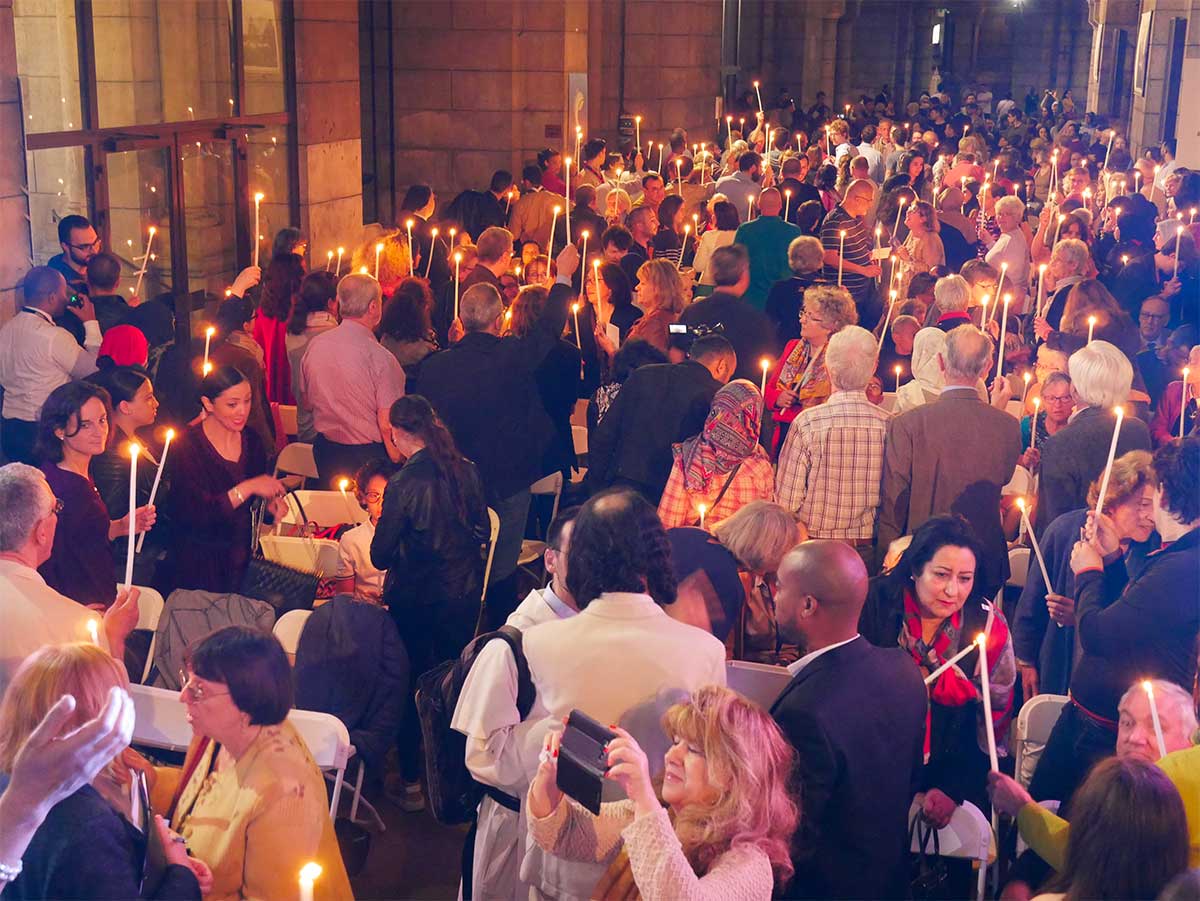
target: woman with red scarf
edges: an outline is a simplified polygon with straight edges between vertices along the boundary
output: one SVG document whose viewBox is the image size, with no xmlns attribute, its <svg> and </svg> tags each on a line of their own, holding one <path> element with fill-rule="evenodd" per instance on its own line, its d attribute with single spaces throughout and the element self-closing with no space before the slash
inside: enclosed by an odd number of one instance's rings
<svg viewBox="0 0 1200 901">
<path fill-rule="evenodd" d="M 974 531 L 963 517 L 947 515 L 931 518 L 914 532 L 909 547 L 892 570 L 873 579 L 860 624 L 861 635 L 880 647 L 898 646 L 908 652 L 926 677 L 986 631 L 992 715 L 996 741 L 1001 754 L 1011 713 L 1016 667 L 1010 632 L 1002 614 L 987 607 L 988 600 L 976 592 L 976 573 L 982 550 Z M 986 787 L 989 759 L 981 691 L 978 649 L 941 674 L 929 688 L 930 701 L 925 746 L 926 761 L 920 785 L 924 818 L 940 827 L 945 825 L 957 806 L 967 799 L 986 813 L 989 809 Z"/>
</svg>

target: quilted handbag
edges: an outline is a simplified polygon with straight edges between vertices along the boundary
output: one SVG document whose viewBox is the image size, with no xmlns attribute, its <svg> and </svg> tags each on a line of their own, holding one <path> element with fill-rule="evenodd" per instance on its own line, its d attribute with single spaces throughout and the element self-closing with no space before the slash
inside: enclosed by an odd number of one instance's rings
<svg viewBox="0 0 1200 901">
<path fill-rule="evenodd" d="M 268 603 L 275 609 L 277 617 L 296 609 L 312 609 L 321 579 L 319 574 L 305 571 L 266 559 L 263 555 L 259 538 L 266 512 L 266 503 L 261 499 L 255 499 L 252 511 L 251 558 L 246 570 L 239 593 Z M 308 524 L 303 508 L 293 493 L 301 518 Z"/>
</svg>

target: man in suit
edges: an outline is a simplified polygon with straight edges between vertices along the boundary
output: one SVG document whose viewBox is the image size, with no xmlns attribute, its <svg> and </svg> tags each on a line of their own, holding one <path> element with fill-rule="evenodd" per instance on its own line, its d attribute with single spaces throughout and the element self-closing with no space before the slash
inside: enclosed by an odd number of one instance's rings
<svg viewBox="0 0 1200 901">
<path fill-rule="evenodd" d="M 927 698 L 920 671 L 900 648 L 876 648 L 858 633 L 858 621 L 868 592 L 867 568 L 851 546 L 836 540 L 814 540 L 801 543 L 786 556 L 778 571 L 779 585 L 775 600 L 779 630 L 784 640 L 798 642 L 808 653 L 787 667 L 793 678 L 772 707 L 771 713 L 798 753 L 797 779 L 802 795 L 802 824 L 792 845 L 795 876 L 784 896 L 807 898 L 899 898 L 907 888 L 907 820 L 922 764 Z"/>
<path fill-rule="evenodd" d="M 1054 434 L 1041 446 L 1039 493 L 1035 529 L 1039 537 L 1058 515 L 1087 506 L 1088 487 L 1102 474 L 1115 425 L 1114 406 L 1125 405 L 1125 414 L 1118 437 L 1116 457 L 1133 450 L 1152 450 L 1148 425 L 1134 416 L 1128 406 L 1133 374 L 1132 365 L 1122 351 L 1107 341 L 1096 340 L 1071 355 L 1068 366 L 1075 409 L 1066 426 Z"/>
<path fill-rule="evenodd" d="M 588 483 L 593 492 L 616 485 L 634 488 L 655 504 L 659 501 L 673 465 L 671 446 L 698 433 L 704 425 L 713 397 L 722 385 L 728 382 L 735 369 L 737 357 L 729 341 L 718 335 L 709 335 L 693 341 L 689 359 L 677 364 L 654 364 L 638 368 L 628 378 L 590 439 Z"/>
<path fill-rule="evenodd" d="M 946 382 L 939 400 L 902 413 L 891 421 L 886 440 L 876 550 L 880 561 L 893 540 L 912 532 L 932 516 L 947 513 L 961 514 L 972 524 L 986 551 L 981 572 L 981 589 L 990 597 L 1009 576 L 1007 545 L 1000 518 L 1000 490 L 1011 478 L 1022 450 L 1019 422 L 1002 409 L 1009 393 L 1006 380 L 998 382 L 997 408 L 981 401 L 976 388 L 980 379 L 986 380 L 992 368 L 993 342 L 974 325 L 960 325 L 948 333 L 946 351 L 938 357 Z"/>
</svg>

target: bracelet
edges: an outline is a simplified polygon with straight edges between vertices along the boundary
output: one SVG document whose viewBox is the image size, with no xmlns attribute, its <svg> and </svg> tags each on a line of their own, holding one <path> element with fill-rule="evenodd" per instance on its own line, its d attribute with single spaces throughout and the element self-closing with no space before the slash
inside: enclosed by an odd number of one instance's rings
<svg viewBox="0 0 1200 901">
<path fill-rule="evenodd" d="M 8 882 L 12 882 L 21 874 L 23 867 L 22 861 L 18 860 L 15 865 L 6 864 L 0 861 L 0 881 Z"/>
<path fill-rule="evenodd" d="M 238 487 L 234 486 L 231 490 L 235 496 L 237 501 L 237 505 L 241 505 L 245 500 L 244 496 Z"/>
</svg>

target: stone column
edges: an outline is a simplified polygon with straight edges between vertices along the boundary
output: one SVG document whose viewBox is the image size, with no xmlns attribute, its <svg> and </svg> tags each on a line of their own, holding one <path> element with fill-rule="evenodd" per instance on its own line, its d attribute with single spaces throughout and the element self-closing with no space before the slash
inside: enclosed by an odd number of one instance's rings
<svg viewBox="0 0 1200 901">
<path fill-rule="evenodd" d="M 352 0 L 295 0 L 296 111 L 299 176 L 300 225 L 313 248 L 352 246 L 360 239 L 363 224 L 359 61 L 358 4 Z"/>
<path fill-rule="evenodd" d="M 1165 123 L 1172 28 L 1174 18 L 1188 18 L 1193 8 L 1192 0 L 1144 0 L 1141 6 L 1141 13 L 1154 12 L 1147 60 L 1143 94 L 1133 93 L 1130 119 L 1129 138 L 1132 148 L 1139 150 L 1160 143 L 1165 132 Z M 1179 106 L 1181 111 L 1189 107 L 1186 79 L 1185 84 L 1181 85 Z M 1195 135 L 1181 135 L 1184 147 L 1195 146 Z M 1131 36 L 1132 50 L 1136 59 L 1137 30 Z M 1134 63 L 1133 84 L 1141 77 Z M 1195 22 L 1193 18 L 1193 45 L 1197 42 L 1195 36 Z M 1192 84 L 1196 82 L 1196 74 L 1193 68 Z"/>
<path fill-rule="evenodd" d="M 23 191 L 26 182 L 25 169 L 24 132 L 21 119 L 17 77 L 17 60 L 14 37 L 14 24 L 12 0 L 0 0 L 0 323 L 14 315 L 20 299 L 16 286 L 31 264 L 30 257 L 31 242 L 28 204 Z"/>
</svg>

